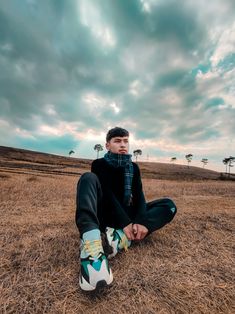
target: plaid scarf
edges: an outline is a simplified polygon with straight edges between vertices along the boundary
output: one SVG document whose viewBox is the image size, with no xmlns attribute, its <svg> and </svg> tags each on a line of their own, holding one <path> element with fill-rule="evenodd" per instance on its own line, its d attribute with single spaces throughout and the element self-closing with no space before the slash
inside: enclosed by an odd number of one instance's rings
<svg viewBox="0 0 235 314">
<path fill-rule="evenodd" d="M 117 154 L 109 151 L 104 155 L 104 159 L 111 165 L 116 168 L 119 167 L 124 167 L 124 199 L 123 201 L 125 205 L 129 206 L 131 201 L 132 193 L 131 187 L 132 185 L 132 181 L 134 173 L 131 158 L 132 155 L 128 154 Z"/>
</svg>

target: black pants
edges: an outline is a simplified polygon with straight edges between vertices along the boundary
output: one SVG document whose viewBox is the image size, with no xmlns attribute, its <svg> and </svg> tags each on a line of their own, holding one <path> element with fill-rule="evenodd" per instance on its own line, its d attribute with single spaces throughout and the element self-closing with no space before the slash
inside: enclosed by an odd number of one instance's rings
<svg viewBox="0 0 235 314">
<path fill-rule="evenodd" d="M 83 174 L 78 182 L 77 188 L 76 211 L 76 224 L 79 230 L 81 237 L 83 233 L 93 229 L 99 229 L 103 232 L 107 226 L 116 228 L 120 228 L 115 221 L 109 221 L 106 218 L 111 215 L 105 215 L 105 210 L 102 206 L 102 189 L 98 177 L 94 173 L 88 172 Z M 176 213 L 177 209 L 175 205 L 171 199 L 167 198 L 157 200 L 147 203 L 147 207 L 146 216 L 144 217 L 145 225 L 148 229 L 150 233 L 156 230 L 161 228 L 172 220 Z"/>
</svg>

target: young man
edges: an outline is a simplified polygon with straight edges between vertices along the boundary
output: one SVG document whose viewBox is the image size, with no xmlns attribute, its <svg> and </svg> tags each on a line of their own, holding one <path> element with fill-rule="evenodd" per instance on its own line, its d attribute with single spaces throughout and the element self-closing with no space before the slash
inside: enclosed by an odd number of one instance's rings
<svg viewBox="0 0 235 314">
<path fill-rule="evenodd" d="M 113 277 L 107 258 L 111 258 L 123 249 L 127 249 L 131 244 L 131 241 L 139 241 L 145 238 L 147 235 L 160 228 L 171 221 L 175 215 L 177 210 L 175 205 L 172 200 L 166 198 L 146 203 L 142 188 L 140 172 L 138 165 L 131 161 L 131 156 L 129 153 L 129 132 L 122 128 L 116 127 L 108 131 L 106 138 L 106 148 L 108 151 L 103 158 L 98 159 L 93 162 L 91 166 L 91 172 L 84 173 L 78 182 L 77 191 L 76 223 L 80 233 L 81 239 L 81 269 L 79 281 L 80 287 L 84 290 L 89 291 L 94 290 L 102 286 L 111 284 Z M 101 232 L 105 234 L 106 245 L 102 246 Z M 104 252 L 104 247 L 107 247 L 108 252 Z"/>
</svg>

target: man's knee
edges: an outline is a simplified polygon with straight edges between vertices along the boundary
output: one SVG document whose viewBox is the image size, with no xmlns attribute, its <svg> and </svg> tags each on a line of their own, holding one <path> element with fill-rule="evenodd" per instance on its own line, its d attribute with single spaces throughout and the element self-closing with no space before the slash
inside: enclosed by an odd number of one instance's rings
<svg viewBox="0 0 235 314">
<path fill-rule="evenodd" d="M 86 172 L 82 174 L 78 182 L 78 184 L 81 182 L 97 182 L 98 178 L 97 175 L 91 172 Z"/>
<path fill-rule="evenodd" d="M 177 208 L 175 204 L 170 198 L 166 198 L 165 201 L 167 202 L 167 206 L 169 211 L 171 215 L 171 219 L 170 219 L 171 221 L 174 217 L 177 211 Z"/>
<path fill-rule="evenodd" d="M 96 174 L 92 172 L 86 172 L 82 174 L 80 178 L 80 180 L 97 180 L 98 178 Z"/>
<path fill-rule="evenodd" d="M 77 191 L 89 188 L 94 187 L 99 189 L 100 187 L 100 183 L 98 178 L 97 175 L 91 172 L 86 172 L 82 174 L 77 184 Z"/>
</svg>

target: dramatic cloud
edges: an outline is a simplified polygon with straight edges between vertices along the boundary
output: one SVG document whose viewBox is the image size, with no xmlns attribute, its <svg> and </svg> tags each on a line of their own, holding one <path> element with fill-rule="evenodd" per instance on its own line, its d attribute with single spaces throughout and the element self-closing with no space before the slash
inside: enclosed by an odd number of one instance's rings
<svg viewBox="0 0 235 314">
<path fill-rule="evenodd" d="M 231 0 L 215 0 L 210 2 L 187 0 L 122 0 L 118 1 L 100 0 L 57 0 L 49 1 L 21 0 L 4 1 L 0 8 L 0 145 L 13 146 L 67 155 L 70 149 L 74 149 L 79 157 L 95 158 L 93 147 L 97 142 L 104 144 L 105 136 L 108 129 L 117 125 L 130 129 L 132 143 L 131 150 L 138 148 L 143 150 L 142 160 L 156 160 L 168 162 L 172 156 L 176 156 L 180 162 L 184 162 L 184 155 L 191 152 L 194 156 L 193 163 L 198 166 L 203 157 L 209 159 L 208 168 L 223 170 L 222 158 L 235 154 L 234 133 L 235 129 L 235 2 Z"/>
</svg>

